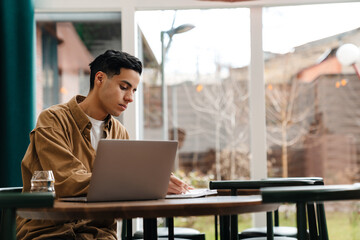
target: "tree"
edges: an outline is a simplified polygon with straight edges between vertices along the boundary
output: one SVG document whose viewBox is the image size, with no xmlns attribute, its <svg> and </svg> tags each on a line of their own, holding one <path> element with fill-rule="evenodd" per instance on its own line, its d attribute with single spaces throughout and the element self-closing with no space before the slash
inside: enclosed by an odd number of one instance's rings
<svg viewBox="0 0 360 240">
<path fill-rule="evenodd" d="M 267 137 L 268 145 L 277 145 L 281 146 L 282 152 L 281 156 L 282 168 L 282 177 L 288 177 L 288 148 L 300 142 L 300 141 L 305 135 L 314 130 L 317 126 L 310 123 L 314 122 L 315 112 L 315 108 L 316 104 L 314 100 L 315 96 L 315 88 L 316 80 L 306 84 L 295 79 L 291 80 L 293 81 L 274 84 L 268 84 L 266 91 L 266 103 Z"/>
<path fill-rule="evenodd" d="M 249 128 L 248 124 L 249 120 L 248 115 L 248 94 L 246 81 L 236 81 L 231 79 L 223 80 L 218 78 L 214 83 L 208 84 L 182 84 L 184 92 L 192 109 L 194 110 L 200 120 L 201 124 L 196 130 L 194 127 L 193 131 L 206 132 L 214 140 L 215 158 L 215 173 L 216 179 L 228 178 L 233 179 L 249 175 L 248 160 L 249 149 L 248 144 L 248 134 Z"/>
</svg>

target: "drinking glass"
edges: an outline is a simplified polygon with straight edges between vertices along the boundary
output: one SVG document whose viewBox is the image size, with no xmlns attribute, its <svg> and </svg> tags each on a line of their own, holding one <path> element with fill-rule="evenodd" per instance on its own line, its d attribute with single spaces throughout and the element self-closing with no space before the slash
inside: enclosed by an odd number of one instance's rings
<svg viewBox="0 0 360 240">
<path fill-rule="evenodd" d="M 31 188 L 30 192 L 51 192 L 55 193 L 54 184 L 55 182 L 53 172 L 50 170 L 46 170 L 48 171 L 35 171 L 32 177 L 31 182 Z"/>
</svg>

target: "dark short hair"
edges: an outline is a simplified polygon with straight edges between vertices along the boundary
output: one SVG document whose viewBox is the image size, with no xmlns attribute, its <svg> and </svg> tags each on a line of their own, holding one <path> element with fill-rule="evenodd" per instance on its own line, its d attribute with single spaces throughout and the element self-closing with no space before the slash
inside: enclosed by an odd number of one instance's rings
<svg viewBox="0 0 360 240">
<path fill-rule="evenodd" d="M 133 70 L 137 72 L 141 75 L 142 71 L 142 65 L 141 61 L 137 58 L 125 52 L 118 51 L 114 50 L 107 50 L 106 52 L 100 55 L 94 59 L 94 61 L 89 64 L 91 72 L 90 75 L 90 90 L 92 90 L 94 86 L 94 82 L 96 73 L 100 71 L 106 73 L 109 78 L 114 77 L 112 76 L 121 74 L 119 69 L 124 68 Z"/>
</svg>

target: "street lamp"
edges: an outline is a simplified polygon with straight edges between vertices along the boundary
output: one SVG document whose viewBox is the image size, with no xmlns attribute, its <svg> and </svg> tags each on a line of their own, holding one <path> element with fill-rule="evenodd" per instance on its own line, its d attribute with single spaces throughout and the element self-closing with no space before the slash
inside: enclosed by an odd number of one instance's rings
<svg viewBox="0 0 360 240">
<path fill-rule="evenodd" d="M 354 69 L 359 79 L 360 79 L 360 73 L 358 67 L 356 66 L 356 62 L 360 62 L 360 49 L 356 45 L 347 43 L 349 44 L 345 44 L 339 47 L 336 53 L 336 56 L 339 61 L 342 65 L 347 66 L 351 65 Z"/>
<path fill-rule="evenodd" d="M 161 31 L 162 56 L 161 57 L 161 73 L 162 95 L 162 107 L 163 129 L 163 138 L 164 140 L 168 140 L 168 125 L 167 94 L 167 88 L 165 83 L 164 72 L 165 63 L 166 55 L 170 46 L 172 39 L 173 36 L 177 34 L 183 33 L 189 31 L 195 27 L 194 25 L 188 24 L 184 24 L 174 28 L 169 29 L 171 30 L 165 31 Z M 165 47 L 164 39 L 165 35 L 168 35 L 169 39 L 167 44 Z"/>
</svg>

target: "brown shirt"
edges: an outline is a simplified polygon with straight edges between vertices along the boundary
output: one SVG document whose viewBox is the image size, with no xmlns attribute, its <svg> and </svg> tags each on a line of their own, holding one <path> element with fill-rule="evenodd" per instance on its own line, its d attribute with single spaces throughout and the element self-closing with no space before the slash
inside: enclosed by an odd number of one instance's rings
<svg viewBox="0 0 360 240">
<path fill-rule="evenodd" d="M 86 98 L 82 96 L 76 96 L 67 103 L 53 106 L 43 111 L 39 116 L 36 127 L 30 134 L 30 143 L 21 164 L 23 184 L 23 191 L 30 191 L 31 186 L 30 183 L 32 173 L 37 170 L 52 170 L 55 178 L 55 189 L 56 197 L 77 196 L 86 194 L 88 189 L 95 156 L 96 153 L 91 144 L 90 131 L 92 126 L 90 121 L 78 104 Z M 115 221 L 104 221 L 98 222 L 87 220 L 81 220 L 74 222 L 32 220 L 17 218 L 17 239 L 47 239 L 51 237 L 56 237 L 68 239 L 116 239 Z M 110 139 L 129 139 L 129 135 L 123 125 L 118 121 L 109 115 L 105 120 L 104 131 L 105 138 Z"/>
</svg>

